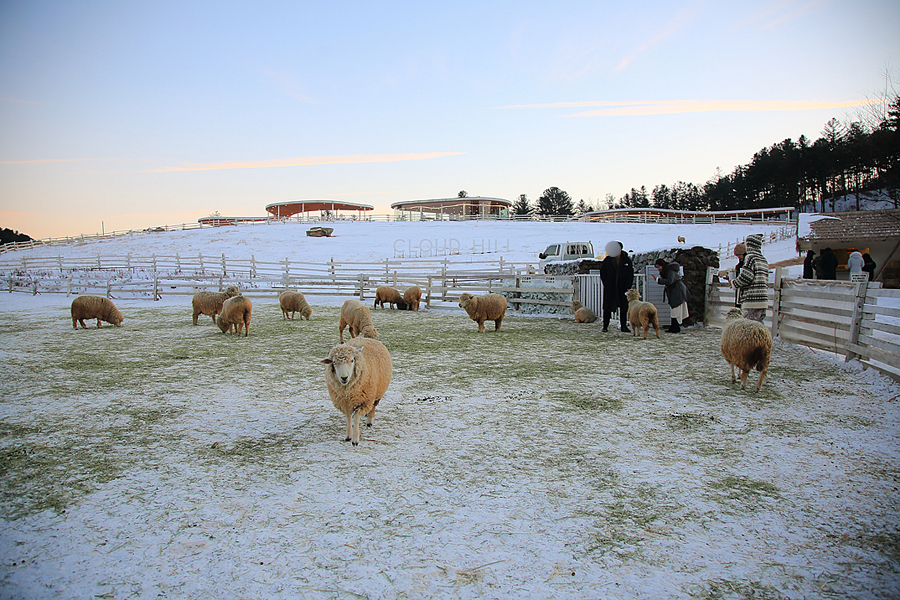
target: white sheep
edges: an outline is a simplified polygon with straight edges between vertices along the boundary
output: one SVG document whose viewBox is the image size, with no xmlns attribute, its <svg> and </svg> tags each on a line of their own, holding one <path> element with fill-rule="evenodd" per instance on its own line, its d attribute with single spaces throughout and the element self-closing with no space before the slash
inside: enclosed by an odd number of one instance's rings
<svg viewBox="0 0 900 600">
<path fill-rule="evenodd" d="M 656 306 L 649 302 L 642 302 L 640 299 L 640 292 L 636 289 L 629 289 L 626 293 L 626 298 L 628 301 L 628 317 L 631 324 L 633 337 L 637 337 L 639 328 L 643 328 L 643 338 L 646 340 L 651 324 L 655 330 L 656 337 L 660 339 L 660 330 L 658 318 L 658 312 Z"/>
<path fill-rule="evenodd" d="M 407 306 L 401 293 L 391 286 L 379 286 L 376 291 L 373 308 L 379 307 L 384 308 L 384 303 L 388 302 L 391 308 L 397 308 L 400 310 L 406 310 Z"/>
<path fill-rule="evenodd" d="M 403 298 L 404 301 L 407 305 L 407 309 L 413 311 L 417 311 L 419 310 L 422 294 L 422 290 L 417 286 L 411 286 L 404 291 Z"/>
<path fill-rule="evenodd" d="M 232 285 L 227 287 L 223 292 L 200 291 L 195 294 L 192 299 L 193 315 L 193 325 L 197 325 L 199 314 L 210 315 L 214 323 L 216 323 L 216 315 L 222 312 L 223 303 L 228 299 L 239 294 L 238 288 Z"/>
<path fill-rule="evenodd" d="M 87 328 L 83 319 L 97 319 L 97 327 L 101 328 L 101 320 L 112 324 L 116 326 L 120 326 L 124 319 L 122 314 L 108 298 L 99 296 L 78 296 L 73 300 L 70 310 L 73 324 L 73 328 L 77 329 L 79 321 L 83 328 Z"/>
<path fill-rule="evenodd" d="M 591 309 L 586 307 L 579 301 L 572 301 L 572 308 L 574 315 L 575 323 L 592 323 L 597 320 L 597 316 Z"/>
<path fill-rule="evenodd" d="M 731 382 L 736 383 L 735 366 L 741 370 L 741 389 L 745 389 L 746 382 L 749 372 L 756 368 L 760 373 L 758 382 L 754 391 L 759 391 L 767 372 L 773 341 L 770 332 L 763 324 L 753 320 L 743 318 L 741 309 L 736 307 L 729 310 L 726 316 L 726 321 L 721 338 L 721 353 L 731 367 Z"/>
<path fill-rule="evenodd" d="M 340 340 L 343 344 L 343 331 L 348 325 L 351 338 L 355 338 L 360 335 L 369 338 L 377 338 L 377 333 L 371 319 L 371 314 L 367 306 L 354 299 L 347 299 L 341 307 L 339 330 L 340 336 Z"/>
<path fill-rule="evenodd" d="M 278 294 L 279 302 L 283 315 L 283 320 L 288 319 L 288 313 L 290 313 L 290 319 L 293 320 L 295 313 L 299 312 L 301 316 L 301 320 L 304 319 L 309 320 L 311 315 L 311 308 L 307 302 L 303 294 L 295 291 L 285 291 Z"/>
<path fill-rule="evenodd" d="M 249 328 L 252 311 L 252 304 L 250 300 L 241 295 L 237 295 L 228 299 L 224 302 L 221 314 L 218 317 L 217 324 L 223 333 L 231 332 L 240 335 L 242 329 L 244 329 L 244 337 L 249 336 Z"/>
<path fill-rule="evenodd" d="M 376 407 L 388 388 L 392 374 L 392 366 L 390 354 L 383 344 L 376 340 L 358 337 L 335 347 L 330 351 L 329 357 L 320 361 L 328 366 L 326 372 L 326 383 L 333 405 L 347 417 L 346 441 L 352 441 L 353 446 L 358 446 L 360 439 L 360 422 L 362 414 L 367 416 L 366 426 L 372 426 Z"/>
<path fill-rule="evenodd" d="M 478 324 L 478 332 L 485 332 L 484 322 L 492 319 L 495 323 L 495 330 L 499 330 L 506 311 L 507 301 L 505 297 L 501 295 L 493 293 L 489 293 L 481 296 L 474 296 L 468 293 L 462 293 L 459 298 L 459 307 L 465 309 L 470 318 Z"/>
</svg>

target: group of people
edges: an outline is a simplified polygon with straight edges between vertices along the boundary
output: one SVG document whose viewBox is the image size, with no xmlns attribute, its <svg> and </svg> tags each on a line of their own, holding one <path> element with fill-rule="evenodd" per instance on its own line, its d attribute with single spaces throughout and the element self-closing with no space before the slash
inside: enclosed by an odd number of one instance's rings
<svg viewBox="0 0 900 600">
<path fill-rule="evenodd" d="M 839 261 L 831 248 L 824 248 L 820 255 L 816 256 L 814 250 L 809 250 L 803 264 L 803 279 L 837 280 L 836 273 Z M 847 265 L 851 275 L 868 272 L 870 281 L 874 279 L 876 264 L 868 252 L 864 253 L 855 250 L 850 253 Z"/>
<path fill-rule="evenodd" d="M 628 301 L 625 293 L 634 286 L 634 265 L 622 243 L 618 241 L 611 241 L 605 246 L 606 256 L 600 265 L 600 275 L 603 286 L 603 332 L 607 332 L 613 313 L 618 311 L 621 332 L 629 333 L 628 322 Z M 671 325 L 665 330 L 671 333 L 679 333 L 684 319 L 688 317 L 688 307 L 687 302 L 691 297 L 690 292 L 682 280 L 681 267 L 677 262 L 667 262 L 661 258 L 656 261 L 655 265 L 659 272 L 659 276 L 652 276 L 657 283 L 665 286 L 664 297 L 671 309 Z"/>
</svg>

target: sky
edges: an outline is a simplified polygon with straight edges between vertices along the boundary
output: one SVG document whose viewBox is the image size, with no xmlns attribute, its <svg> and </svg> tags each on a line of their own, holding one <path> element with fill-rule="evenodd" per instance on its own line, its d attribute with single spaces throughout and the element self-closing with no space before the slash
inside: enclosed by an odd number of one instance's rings
<svg viewBox="0 0 900 600">
<path fill-rule="evenodd" d="M 608 193 L 618 198 L 634 187 L 686 181 L 700 184 L 751 159 L 755 151 L 788 138 L 818 138 L 827 120 L 852 118 L 885 90 L 886 74 L 896 75 L 900 59 L 900 4 L 888 1 L 788 0 L 756 2 L 460 2 L 440 4 L 413 2 L 208 2 L 0 2 L 0 225 L 42 238 L 193 222 L 216 211 L 225 216 L 263 216 L 267 204 L 298 199 L 332 199 L 373 205 L 375 215 L 389 215 L 391 202 L 467 194 L 514 199 L 524 193 L 532 202 L 551 186 L 598 207 Z"/>
</svg>

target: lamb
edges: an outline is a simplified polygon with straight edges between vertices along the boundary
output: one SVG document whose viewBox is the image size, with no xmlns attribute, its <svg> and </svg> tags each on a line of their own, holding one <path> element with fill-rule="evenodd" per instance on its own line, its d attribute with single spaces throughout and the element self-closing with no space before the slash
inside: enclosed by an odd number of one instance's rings
<svg viewBox="0 0 900 600">
<path fill-rule="evenodd" d="M 679 235 L 677 239 L 679 243 L 685 243 L 686 241 L 685 237 Z"/>
<path fill-rule="evenodd" d="M 367 338 L 377 338 L 377 333 L 371 319 L 371 314 L 367 306 L 363 305 L 360 301 L 353 299 L 347 299 L 341 308 L 339 330 L 341 343 L 343 343 L 343 332 L 345 327 L 349 326 L 349 330 L 351 338 L 355 338 L 360 335 Z"/>
<path fill-rule="evenodd" d="M 71 305 L 71 313 L 73 328 L 77 330 L 79 321 L 83 329 L 87 327 L 84 320 L 97 318 L 97 327 L 101 328 L 101 320 L 119 327 L 124 319 L 123 315 L 115 306 L 112 301 L 105 297 L 95 296 L 78 296 L 73 301 Z"/>
<path fill-rule="evenodd" d="M 360 439 L 360 421 L 362 414 L 367 416 L 366 426 L 372 426 L 376 407 L 388 388 L 392 373 L 392 364 L 390 354 L 382 343 L 376 340 L 359 337 L 334 347 L 330 352 L 329 357 L 320 361 L 328 366 L 326 373 L 326 383 L 333 405 L 347 417 L 346 441 L 351 441 L 353 446 L 358 446 Z"/>
<path fill-rule="evenodd" d="M 770 332 L 763 324 L 753 320 L 743 318 L 741 308 L 734 307 L 726 315 L 726 323 L 721 336 L 721 353 L 731 367 L 731 382 L 736 383 L 735 366 L 741 370 L 741 389 L 745 389 L 746 382 L 749 372 L 756 368 L 760 373 L 759 379 L 754 391 L 759 391 L 767 372 L 772 346 L 772 337 Z"/>
<path fill-rule="evenodd" d="M 383 310 L 384 306 L 384 302 L 388 302 L 391 308 L 396 307 L 401 310 L 405 310 L 407 307 L 402 294 L 397 290 L 389 286 L 380 286 L 376 289 L 376 293 L 373 308 L 377 308 L 380 305 Z"/>
<path fill-rule="evenodd" d="M 597 319 L 596 314 L 590 309 L 586 307 L 579 301 L 573 301 L 572 306 L 572 310 L 574 311 L 575 323 L 594 323 Z"/>
<path fill-rule="evenodd" d="M 420 305 L 422 293 L 421 289 L 417 286 L 411 286 L 404 291 L 403 300 L 406 303 L 408 310 L 418 311 Z"/>
<path fill-rule="evenodd" d="M 250 300 L 241 295 L 237 295 L 228 299 L 224 302 L 221 314 L 218 317 L 217 324 L 223 333 L 231 332 L 240 335 L 242 329 L 244 329 L 244 336 L 249 337 L 249 328 L 252 311 L 252 304 Z"/>
<path fill-rule="evenodd" d="M 309 320 L 312 312 L 310 307 L 302 293 L 291 291 L 284 291 L 278 295 L 280 305 L 283 315 L 283 320 L 288 319 L 288 313 L 290 313 L 290 319 L 293 320 L 295 313 L 299 312 L 301 316 L 301 320 L 304 319 Z"/>
<path fill-rule="evenodd" d="M 651 324 L 655 330 L 657 338 L 660 338 L 660 332 L 657 308 L 651 302 L 641 302 L 639 290 L 633 289 L 629 289 L 626 293 L 626 298 L 628 301 L 628 317 L 631 324 L 633 337 L 638 336 L 638 328 L 643 328 L 643 338 L 646 340 Z"/>
<path fill-rule="evenodd" d="M 495 330 L 499 330 L 506 311 L 507 301 L 505 297 L 501 295 L 493 293 L 489 293 L 481 296 L 474 296 L 468 293 L 462 293 L 459 298 L 459 306 L 464 309 L 472 320 L 477 322 L 478 326 L 478 332 L 485 332 L 484 322 L 492 319 L 495 323 Z"/>
<path fill-rule="evenodd" d="M 201 291 L 196 293 L 192 298 L 193 316 L 193 325 L 197 325 L 199 315 L 203 314 L 211 316 L 213 323 L 216 323 L 216 315 L 221 313 L 223 308 L 223 304 L 226 300 L 239 294 L 240 293 L 237 287 L 232 285 L 227 287 L 224 292 L 217 292 Z"/>
</svg>

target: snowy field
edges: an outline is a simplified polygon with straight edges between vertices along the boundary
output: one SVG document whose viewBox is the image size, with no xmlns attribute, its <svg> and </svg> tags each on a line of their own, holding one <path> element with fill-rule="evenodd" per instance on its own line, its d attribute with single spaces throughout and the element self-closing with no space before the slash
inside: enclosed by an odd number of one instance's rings
<svg viewBox="0 0 900 600">
<path fill-rule="evenodd" d="M 897 598 L 900 592 L 900 386 L 830 355 L 776 342 L 768 379 L 759 394 L 737 389 L 719 352 L 719 331 L 700 327 L 646 341 L 557 317 L 508 316 L 499 332 L 480 334 L 462 311 L 373 311 L 375 324 L 394 361 L 393 382 L 359 448 L 344 443 L 344 417 L 330 404 L 320 360 L 336 342 L 339 298 L 314 300 L 312 321 L 283 321 L 275 298 L 255 300 L 250 338 L 223 336 L 207 317 L 192 327 L 188 299 L 117 301 L 126 318 L 124 326 L 72 331 L 67 297 L 0 294 L 0 428 L 0 598 Z M 305 238 L 305 227 L 295 224 L 155 234 L 152 248 L 131 239 L 104 243 L 103 253 L 196 251 L 279 257 L 309 254 L 320 260 L 376 260 L 391 256 L 394 239 L 465 236 L 436 224 L 353 223 L 329 239 Z M 691 245 L 727 244 L 761 227 L 479 223 L 468 236 L 511 241 L 510 261 L 535 253 L 552 241 L 620 239 L 637 252 L 678 246 L 670 241 L 683 234 Z M 789 239 L 765 249 L 771 262 L 797 256 Z M 97 256 L 96 243 L 63 249 Z"/>
</svg>

